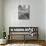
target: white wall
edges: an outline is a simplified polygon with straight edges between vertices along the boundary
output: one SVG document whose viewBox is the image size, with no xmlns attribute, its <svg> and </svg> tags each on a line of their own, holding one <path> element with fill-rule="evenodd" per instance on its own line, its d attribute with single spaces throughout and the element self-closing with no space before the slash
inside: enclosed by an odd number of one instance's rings
<svg viewBox="0 0 46 46">
<path fill-rule="evenodd" d="M 44 1 L 45 0 L 33 0 L 33 10 L 32 14 L 34 17 L 36 19 L 31 19 L 34 21 L 32 22 L 33 24 L 32 25 L 34 24 L 35 25 L 39 27 L 39 33 L 40 37 L 39 35 L 40 39 L 45 39 L 45 11 L 44 13 L 45 9 L 43 8 L 45 8 L 44 4 L 45 6 Z M 33 23 L 34 22 L 35 20 L 35 23 Z M 36 16 L 34 16 L 34 15 L 35 15 Z"/>
<path fill-rule="evenodd" d="M 2 36 L 2 0 L 0 0 L 0 39 Z"/>
<path fill-rule="evenodd" d="M 31 26 L 35 27 L 33 26 L 39 27 L 39 38 L 41 39 L 45 39 L 45 17 L 44 13 L 45 15 L 44 10 L 44 0 L 5 0 L 4 5 L 4 18 L 5 22 L 4 20 L 5 32 L 6 30 L 8 36 L 9 32 L 9 27 L 11 26 L 15 27 L 14 26 L 16 27 L 17 26 L 21 27 L 19 26 L 28 26 L 33 27 Z M 28 20 L 19 20 L 18 17 L 18 6 L 19 4 L 24 5 L 30 5 L 30 19 Z"/>
<path fill-rule="evenodd" d="M 1 25 L 1 21 L 2 17 L 1 19 L 2 15 L 2 1 L 0 0 L 0 27 Z"/>
<path fill-rule="evenodd" d="M 45 1 L 45 41 L 46 39 L 46 0 Z"/>
</svg>

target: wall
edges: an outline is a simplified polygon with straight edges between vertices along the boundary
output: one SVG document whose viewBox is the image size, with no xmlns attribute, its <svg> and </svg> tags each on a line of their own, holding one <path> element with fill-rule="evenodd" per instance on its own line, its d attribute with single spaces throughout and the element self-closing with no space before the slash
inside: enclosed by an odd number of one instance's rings
<svg viewBox="0 0 46 46">
<path fill-rule="evenodd" d="M 45 41 L 46 39 L 46 0 L 45 1 Z"/>
<path fill-rule="evenodd" d="M 5 0 L 4 3 L 4 20 L 5 32 L 6 30 L 8 36 L 9 32 L 9 27 L 11 26 L 15 27 L 13 26 L 17 27 L 20 26 L 18 27 L 23 26 L 28 26 L 35 27 L 33 26 L 39 27 L 39 39 L 45 39 L 45 21 L 44 8 L 44 0 Z M 18 6 L 19 4 L 24 5 L 28 5 L 29 3 L 30 7 L 30 19 L 28 20 L 19 20 L 18 17 Z"/>
<path fill-rule="evenodd" d="M 2 36 L 2 0 L 0 0 L 0 39 Z"/>
<path fill-rule="evenodd" d="M 33 24 L 39 27 L 39 36 L 40 34 L 39 38 L 41 39 L 45 39 L 45 12 L 43 11 L 45 11 L 44 7 L 45 8 L 44 4 L 45 6 L 44 1 L 45 0 L 37 0 L 33 1 L 35 0 L 31 1 L 33 2 L 33 8 L 32 12 L 33 10 L 32 14 L 34 18 L 35 19 L 31 19 L 33 20 L 32 23 L 33 23 L 32 26 Z M 35 20 L 35 24 L 34 22 Z M 35 15 L 35 16 L 34 17 L 34 15 Z"/>
</svg>

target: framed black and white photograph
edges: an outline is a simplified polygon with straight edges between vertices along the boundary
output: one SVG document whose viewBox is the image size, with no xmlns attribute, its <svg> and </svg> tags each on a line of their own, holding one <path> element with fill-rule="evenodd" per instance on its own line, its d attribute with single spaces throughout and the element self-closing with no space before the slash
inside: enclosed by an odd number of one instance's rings
<svg viewBox="0 0 46 46">
<path fill-rule="evenodd" d="M 19 5 L 18 8 L 18 19 L 22 19 L 20 20 L 25 19 L 23 20 L 28 19 L 30 18 L 30 5 L 26 6 L 26 5 L 21 6 L 23 5 Z"/>
</svg>

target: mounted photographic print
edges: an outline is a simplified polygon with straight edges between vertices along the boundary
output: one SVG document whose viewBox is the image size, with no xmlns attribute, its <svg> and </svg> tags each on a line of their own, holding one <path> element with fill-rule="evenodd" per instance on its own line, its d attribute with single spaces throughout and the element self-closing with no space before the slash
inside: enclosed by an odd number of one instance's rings
<svg viewBox="0 0 46 46">
<path fill-rule="evenodd" d="M 21 6 L 23 5 L 19 5 L 18 8 L 18 18 L 22 20 L 22 19 L 26 20 L 24 19 L 29 19 L 30 18 L 29 14 L 30 16 L 30 5 L 26 6 L 26 5 Z"/>
</svg>

